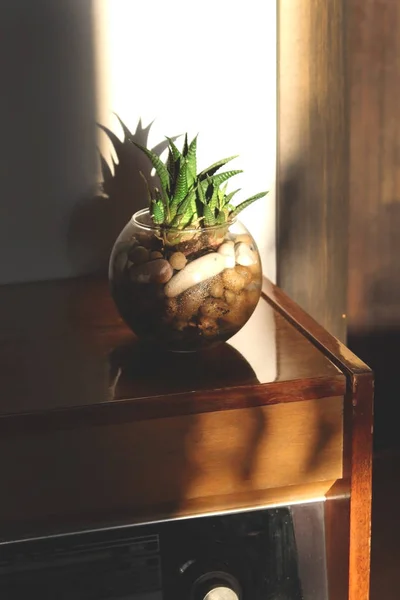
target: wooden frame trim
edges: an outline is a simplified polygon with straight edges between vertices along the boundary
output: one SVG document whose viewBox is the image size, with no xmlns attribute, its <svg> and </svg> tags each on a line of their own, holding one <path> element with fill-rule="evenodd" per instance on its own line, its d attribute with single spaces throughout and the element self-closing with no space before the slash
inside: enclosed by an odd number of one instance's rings
<svg viewBox="0 0 400 600">
<path fill-rule="evenodd" d="M 345 399 L 344 479 L 348 481 L 350 488 L 350 529 L 349 552 L 349 600 L 369 600 L 370 574 L 371 514 L 372 484 L 372 445 L 373 423 L 373 395 L 374 381 L 371 369 L 299 307 L 281 290 L 268 281 L 264 281 L 263 292 L 274 308 L 279 311 L 304 335 L 319 348 L 324 350 L 329 357 L 347 376 L 347 391 Z M 338 497 L 343 497 L 343 492 L 338 492 Z M 330 497 L 334 496 L 333 489 Z"/>
</svg>

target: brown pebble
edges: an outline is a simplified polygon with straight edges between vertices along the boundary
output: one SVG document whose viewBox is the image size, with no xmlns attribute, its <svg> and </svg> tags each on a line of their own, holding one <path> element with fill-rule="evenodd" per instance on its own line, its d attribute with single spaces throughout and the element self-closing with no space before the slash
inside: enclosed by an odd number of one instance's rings
<svg viewBox="0 0 400 600">
<path fill-rule="evenodd" d="M 136 265 L 139 265 L 144 263 L 148 261 L 149 259 L 149 251 L 143 246 L 136 246 L 130 250 L 128 254 L 129 259 Z"/>
<path fill-rule="evenodd" d="M 200 311 L 202 315 L 216 319 L 221 317 L 228 312 L 229 308 L 222 300 L 209 297 L 204 302 L 200 307 Z"/>
<path fill-rule="evenodd" d="M 262 275 L 261 271 L 261 267 L 259 263 L 258 262 L 255 264 L 251 265 L 248 267 L 247 267 L 251 274 L 253 279 L 258 280 L 256 279 L 261 279 L 261 275 Z"/>
<path fill-rule="evenodd" d="M 151 248 L 154 242 L 154 234 L 150 231 L 148 232 L 141 232 L 136 234 L 137 239 L 140 244 L 141 245 L 146 247 L 147 248 Z"/>
<path fill-rule="evenodd" d="M 228 289 L 226 290 L 225 291 L 225 299 L 228 304 L 232 306 L 236 301 L 236 294 L 232 291 Z"/>
<path fill-rule="evenodd" d="M 218 332 L 218 326 L 215 320 L 209 317 L 205 316 L 203 316 L 199 321 L 199 328 L 202 332 L 203 335 L 208 336 L 215 336 Z"/>
<path fill-rule="evenodd" d="M 171 265 L 165 259 L 156 259 L 156 260 L 147 262 L 139 265 L 134 265 L 130 268 L 129 273 L 131 281 L 135 283 L 166 283 L 171 279 L 173 272 Z"/>
<path fill-rule="evenodd" d="M 249 234 L 239 234 L 235 236 L 234 235 L 234 239 L 235 243 L 244 243 L 250 245 L 253 243 L 253 240 Z"/>
<path fill-rule="evenodd" d="M 188 290 L 179 295 L 178 299 L 179 307 L 179 314 L 185 318 L 189 319 L 197 314 L 199 308 L 204 301 L 208 294 L 205 285 L 199 284 L 194 286 Z"/>
<path fill-rule="evenodd" d="M 210 294 L 215 298 L 222 298 L 224 294 L 224 289 L 223 285 L 221 281 L 216 281 L 211 285 L 210 290 Z"/>
<path fill-rule="evenodd" d="M 248 285 L 252 279 L 252 274 L 249 268 L 244 266 L 238 265 L 236 265 L 235 269 L 238 274 L 242 276 L 245 280 L 245 285 Z"/>
<path fill-rule="evenodd" d="M 154 251 L 150 252 L 150 260 L 156 260 L 154 259 L 164 258 L 162 253 L 158 251 Z"/>
<path fill-rule="evenodd" d="M 244 277 L 237 272 L 234 267 L 230 269 L 225 269 L 222 273 L 222 278 L 225 288 L 226 288 L 235 292 L 239 292 L 244 288 L 246 283 Z"/>
<path fill-rule="evenodd" d="M 165 312 L 168 319 L 175 317 L 178 312 L 178 308 L 179 308 L 177 299 L 175 298 L 166 298 L 165 307 Z"/>
<path fill-rule="evenodd" d="M 172 267 L 176 270 L 182 270 L 185 266 L 187 262 L 187 258 L 183 252 L 175 252 L 170 256 L 169 261 Z"/>
<path fill-rule="evenodd" d="M 236 295 L 235 305 L 231 307 L 228 313 L 223 317 L 224 321 L 236 326 L 241 326 L 247 321 L 249 310 L 248 312 L 247 296 L 244 292 L 240 292 L 242 293 Z"/>
</svg>

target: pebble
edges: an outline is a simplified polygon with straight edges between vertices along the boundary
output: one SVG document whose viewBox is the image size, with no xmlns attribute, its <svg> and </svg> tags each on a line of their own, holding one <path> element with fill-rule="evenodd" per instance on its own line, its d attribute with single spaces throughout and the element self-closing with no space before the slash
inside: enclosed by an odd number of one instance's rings
<svg viewBox="0 0 400 600">
<path fill-rule="evenodd" d="M 234 292 L 239 292 L 245 287 L 246 283 L 245 278 L 236 271 L 236 269 L 225 269 L 222 275 L 223 282 L 225 287 L 230 290 Z"/>
<path fill-rule="evenodd" d="M 224 294 L 224 289 L 223 285 L 221 281 L 216 281 L 211 285 L 210 290 L 210 295 L 214 297 L 215 298 L 221 298 Z"/>
<path fill-rule="evenodd" d="M 258 262 L 256 253 L 253 246 L 251 246 L 243 242 L 236 244 L 235 251 L 236 264 L 247 267 L 255 264 Z"/>
<path fill-rule="evenodd" d="M 235 268 L 236 272 L 241 275 L 245 279 L 246 285 L 250 283 L 252 279 L 252 275 L 251 270 L 247 267 L 242 266 L 238 264 Z"/>
<path fill-rule="evenodd" d="M 239 234 L 234 237 L 235 241 L 235 243 L 241 243 L 239 242 L 245 243 L 251 246 L 253 242 L 253 241 L 250 235 L 248 234 Z"/>
<path fill-rule="evenodd" d="M 174 297 L 187 290 L 191 287 L 221 273 L 225 268 L 225 259 L 222 255 L 215 252 L 201 257 L 186 265 L 185 268 L 180 271 L 172 277 L 165 287 L 165 294 L 169 297 Z"/>
<path fill-rule="evenodd" d="M 132 266 L 129 271 L 129 275 L 132 282 L 137 283 L 167 283 L 171 278 L 173 274 L 173 269 L 167 260 L 163 259 L 158 259 L 138 265 L 137 264 Z"/>
<path fill-rule="evenodd" d="M 222 244 L 218 249 L 218 253 L 224 256 L 226 263 L 225 261 L 226 268 L 233 268 L 235 265 L 235 252 L 234 243 L 231 241 L 227 241 Z"/>
<path fill-rule="evenodd" d="M 216 322 L 216 321 L 209 317 L 205 316 L 203 316 L 199 321 L 199 328 L 205 336 L 213 336 L 217 334 L 218 332 L 218 326 Z"/>
<path fill-rule="evenodd" d="M 141 246 L 143 246 L 150 249 L 154 240 L 154 235 L 151 231 L 147 232 L 142 231 L 144 232 L 138 232 L 136 235 L 137 239 Z"/>
<path fill-rule="evenodd" d="M 231 290 L 227 289 L 225 292 L 225 299 L 228 304 L 231 305 L 235 304 L 236 300 L 236 293 Z"/>
<path fill-rule="evenodd" d="M 131 261 L 135 264 L 138 265 L 147 262 L 149 259 L 149 251 L 143 246 L 135 246 L 129 251 L 128 256 Z"/>
<path fill-rule="evenodd" d="M 207 290 L 204 286 L 200 284 L 193 287 L 182 293 L 179 299 L 174 298 L 170 298 L 171 301 L 174 300 L 178 303 L 178 313 L 184 318 L 189 319 L 196 315 L 200 307 L 206 298 L 208 294 Z"/>
<path fill-rule="evenodd" d="M 163 258 L 163 254 L 161 252 L 157 251 L 153 251 L 151 252 L 150 253 L 150 260 L 154 260 L 156 259 Z"/>
<path fill-rule="evenodd" d="M 170 256 L 169 261 L 174 270 L 181 270 L 186 266 L 187 260 L 186 255 L 182 252 L 175 252 Z"/>
<path fill-rule="evenodd" d="M 179 309 L 178 302 L 175 298 L 168 298 L 166 299 L 165 308 L 166 314 L 168 319 L 175 317 L 178 312 Z"/>
<path fill-rule="evenodd" d="M 226 315 L 224 315 L 223 320 L 234 326 L 242 326 L 247 320 L 252 308 L 248 306 L 247 298 L 247 294 L 243 292 L 236 295 L 235 303 Z"/>
<path fill-rule="evenodd" d="M 221 317 L 228 312 L 229 308 L 222 300 L 209 297 L 205 301 L 200 308 L 200 312 L 205 316 L 216 319 Z"/>
</svg>

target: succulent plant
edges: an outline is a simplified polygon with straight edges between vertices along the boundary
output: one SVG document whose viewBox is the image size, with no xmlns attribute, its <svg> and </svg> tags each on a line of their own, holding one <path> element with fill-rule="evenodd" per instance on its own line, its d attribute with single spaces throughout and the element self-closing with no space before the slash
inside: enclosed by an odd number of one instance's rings
<svg viewBox="0 0 400 600">
<path fill-rule="evenodd" d="M 160 187 L 151 187 L 143 175 L 146 185 L 151 216 L 155 224 L 168 228 L 184 229 L 189 228 L 203 228 L 228 223 L 244 209 L 257 200 L 265 196 L 269 192 L 261 192 L 243 201 L 236 206 L 232 204 L 232 199 L 239 190 L 227 192 L 227 181 L 234 176 L 242 172 L 241 170 L 229 170 L 222 172 L 218 172 L 221 168 L 237 156 L 232 156 L 219 161 L 197 174 L 197 136 L 188 144 L 188 134 L 185 134 L 182 151 L 175 144 L 174 139 L 167 137 L 168 143 L 168 156 L 165 165 L 159 156 L 147 148 L 131 140 L 150 160 L 159 178 Z"/>
</svg>

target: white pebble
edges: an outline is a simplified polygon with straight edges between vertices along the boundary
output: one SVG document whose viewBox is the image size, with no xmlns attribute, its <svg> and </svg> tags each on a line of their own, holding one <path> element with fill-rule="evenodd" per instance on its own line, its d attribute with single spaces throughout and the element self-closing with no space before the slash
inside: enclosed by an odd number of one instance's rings
<svg viewBox="0 0 400 600">
<path fill-rule="evenodd" d="M 169 282 L 165 286 L 164 291 L 167 297 L 175 297 L 197 284 L 217 275 L 225 269 L 226 265 L 224 256 L 215 252 L 201 257 L 188 264 L 184 268 L 171 278 Z"/>
<path fill-rule="evenodd" d="M 226 268 L 233 268 L 235 265 L 235 254 L 234 243 L 231 241 L 227 241 L 220 246 L 218 250 L 218 253 L 225 257 L 225 262 Z"/>
<path fill-rule="evenodd" d="M 253 249 L 247 244 L 243 242 L 238 243 L 235 248 L 235 253 L 236 263 L 241 266 L 248 267 L 257 264 L 257 255 L 254 249 Z"/>
</svg>

